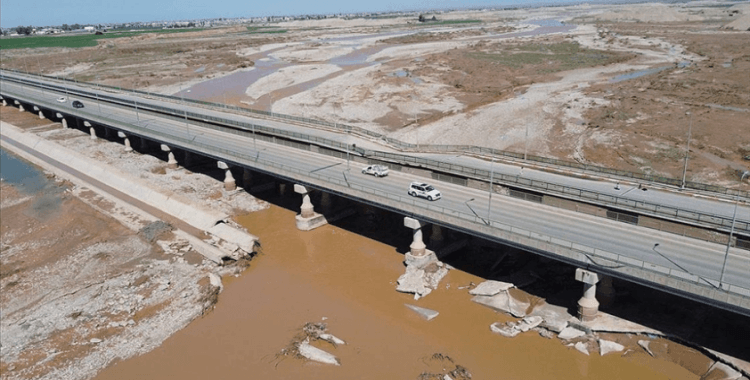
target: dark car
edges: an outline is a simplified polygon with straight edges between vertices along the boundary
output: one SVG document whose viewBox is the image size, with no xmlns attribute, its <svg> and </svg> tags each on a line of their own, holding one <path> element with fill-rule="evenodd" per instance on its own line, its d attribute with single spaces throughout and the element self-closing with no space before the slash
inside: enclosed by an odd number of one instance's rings
<svg viewBox="0 0 750 380">
<path fill-rule="evenodd" d="M 81 102 L 76 100 L 72 102 L 72 106 L 75 108 L 82 108 L 85 106 Z"/>
</svg>

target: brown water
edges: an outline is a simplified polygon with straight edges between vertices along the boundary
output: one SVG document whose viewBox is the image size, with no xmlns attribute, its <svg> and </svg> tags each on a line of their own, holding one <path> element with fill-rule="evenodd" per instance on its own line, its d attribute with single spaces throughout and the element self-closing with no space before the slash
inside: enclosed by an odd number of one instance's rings
<svg viewBox="0 0 750 380">
<path fill-rule="evenodd" d="M 586 356 L 555 339 L 549 340 L 530 332 L 514 338 L 505 338 L 490 332 L 490 323 L 511 319 L 472 302 L 467 290 L 458 288 L 483 279 L 455 270 L 450 272 L 437 291 L 418 301 L 395 291 L 395 280 L 403 273 L 402 256 L 392 247 L 332 226 L 327 226 L 305 233 L 296 229 L 292 211 L 273 206 L 268 210 L 241 217 L 241 223 L 262 239 L 263 253 L 254 259 L 251 267 L 238 278 L 224 281 L 226 286 L 214 311 L 180 331 L 151 353 L 113 365 L 102 372 L 97 379 L 343 379 L 416 379 L 422 372 L 435 369 L 427 358 L 436 353 L 447 355 L 470 371 L 476 379 L 699 379 L 696 375 L 670 361 L 650 357 L 641 350 L 601 357 L 596 353 Z M 306 322 L 318 322 L 325 317 L 330 332 L 346 341 L 344 346 L 318 346 L 338 356 L 341 362 L 339 367 L 291 359 L 275 360 L 275 356 Z M 439 311 L 440 315 L 431 321 L 422 320 L 404 304 L 414 304 Z"/>
</svg>

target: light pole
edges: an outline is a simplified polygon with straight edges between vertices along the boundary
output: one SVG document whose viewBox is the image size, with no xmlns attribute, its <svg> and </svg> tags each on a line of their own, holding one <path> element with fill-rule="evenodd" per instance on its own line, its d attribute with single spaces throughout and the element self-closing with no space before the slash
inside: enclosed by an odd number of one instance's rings
<svg viewBox="0 0 750 380">
<path fill-rule="evenodd" d="M 138 109 L 137 100 L 135 96 L 135 79 L 133 79 L 133 90 L 134 102 L 137 118 L 138 124 L 140 121 Z"/>
<path fill-rule="evenodd" d="M 38 55 L 37 58 L 36 56 L 39 69 L 39 73 L 40 77 L 42 75 L 42 71 Z M 46 96 L 44 90 L 44 86 L 41 86 L 42 94 L 44 96 Z"/>
<path fill-rule="evenodd" d="M 729 252 L 730 247 L 733 235 L 734 228 L 736 220 L 736 216 L 740 195 L 740 189 L 738 187 L 738 191 L 735 204 L 730 232 L 725 252 L 725 257 L 723 263 L 720 280 L 720 287 L 724 287 L 724 280 L 725 270 Z M 741 186 L 743 181 L 746 176 L 750 175 L 750 171 L 744 171 L 740 177 L 740 188 Z"/>
<path fill-rule="evenodd" d="M 527 155 L 528 137 L 528 129 L 529 131 L 528 123 L 526 123 L 525 139 L 524 150 L 524 161 L 528 160 L 527 159 Z"/>
<path fill-rule="evenodd" d="M 687 111 L 686 114 L 690 116 L 689 130 L 688 131 L 687 146 L 685 154 L 684 162 L 684 166 L 681 186 L 681 190 L 685 188 L 686 180 L 686 172 L 688 163 L 689 149 L 691 136 L 692 122 L 692 112 Z"/>
<path fill-rule="evenodd" d="M 184 117 L 186 129 L 186 131 L 188 139 L 190 139 L 189 135 L 190 135 L 189 131 L 188 120 L 186 112 L 186 105 L 184 99 L 184 94 L 182 88 L 181 74 L 179 77 L 180 79 L 180 83 L 179 87 L 180 89 L 181 101 L 184 113 Z"/>
<path fill-rule="evenodd" d="M 99 111 L 100 117 L 101 115 L 101 105 L 100 100 L 98 96 L 98 88 L 99 90 L 98 81 L 98 76 L 96 76 L 97 86 L 96 97 Z"/>
<path fill-rule="evenodd" d="M 348 142 L 347 144 L 347 171 L 351 170 L 350 169 L 350 145 Z M 352 144 L 351 143 L 352 149 L 356 149 L 356 144 Z"/>
</svg>

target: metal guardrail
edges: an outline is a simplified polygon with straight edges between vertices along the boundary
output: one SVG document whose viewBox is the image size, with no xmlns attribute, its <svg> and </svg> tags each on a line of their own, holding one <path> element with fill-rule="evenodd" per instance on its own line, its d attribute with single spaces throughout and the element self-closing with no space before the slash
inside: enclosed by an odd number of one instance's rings
<svg viewBox="0 0 750 380">
<path fill-rule="evenodd" d="M 541 192 L 560 195 L 567 198 L 573 198 L 587 202 L 598 202 L 636 211 L 658 217 L 672 218 L 720 229 L 730 229 L 733 219 L 703 212 L 666 206 L 649 202 L 637 201 L 560 184 L 545 181 L 533 180 L 517 176 L 495 173 L 493 179 L 493 183 L 504 184 Z M 191 124 L 232 133 L 239 131 L 220 127 L 217 123 L 241 129 L 252 134 L 261 133 L 342 149 L 349 149 L 349 145 L 333 140 L 229 119 L 221 118 L 142 102 L 139 106 L 142 111 L 151 110 L 180 121 L 187 117 L 191 119 Z M 371 158 L 375 157 L 385 161 L 400 162 L 435 170 L 488 181 L 492 175 L 489 171 L 472 167 L 402 154 L 355 148 L 357 153 Z M 76 92 L 113 103 L 135 107 L 136 101 L 126 101 L 114 96 L 78 90 Z M 735 229 L 741 233 L 750 233 L 750 221 L 735 220 Z M 32 82 L 45 87 L 60 90 L 58 86 Z"/>
<path fill-rule="evenodd" d="M 594 173 L 606 177 L 625 178 L 674 186 L 682 186 L 682 181 L 678 179 L 626 171 L 569 161 L 490 148 L 465 145 L 417 145 L 405 142 L 359 127 L 302 117 L 288 115 L 234 106 L 229 106 L 216 103 L 183 98 L 174 96 L 150 93 L 134 89 L 130 90 L 112 86 L 102 85 L 96 85 L 103 88 L 140 94 L 160 98 L 223 109 L 227 109 L 246 114 L 267 116 L 331 128 L 343 132 L 355 134 L 384 142 L 396 149 L 405 152 L 436 153 L 453 153 L 470 154 L 517 160 L 531 161 L 539 165 L 550 167 L 580 170 Z M 689 181 L 685 181 L 685 188 L 732 196 L 750 197 L 750 191 L 746 191 Z M 19 70 L 3 69 L 9 71 L 50 79 L 55 79 L 75 83 L 79 82 L 65 78 L 44 76 L 40 74 L 24 72 Z"/>
</svg>

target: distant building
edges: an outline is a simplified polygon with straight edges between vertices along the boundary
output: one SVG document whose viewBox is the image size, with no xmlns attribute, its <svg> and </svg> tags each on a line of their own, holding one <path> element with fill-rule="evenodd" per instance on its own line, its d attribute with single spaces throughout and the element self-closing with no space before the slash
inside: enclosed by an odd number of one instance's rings
<svg viewBox="0 0 750 380">
<path fill-rule="evenodd" d="M 83 29 L 86 31 L 91 32 L 95 31 L 95 27 L 91 26 L 85 26 Z"/>
</svg>

